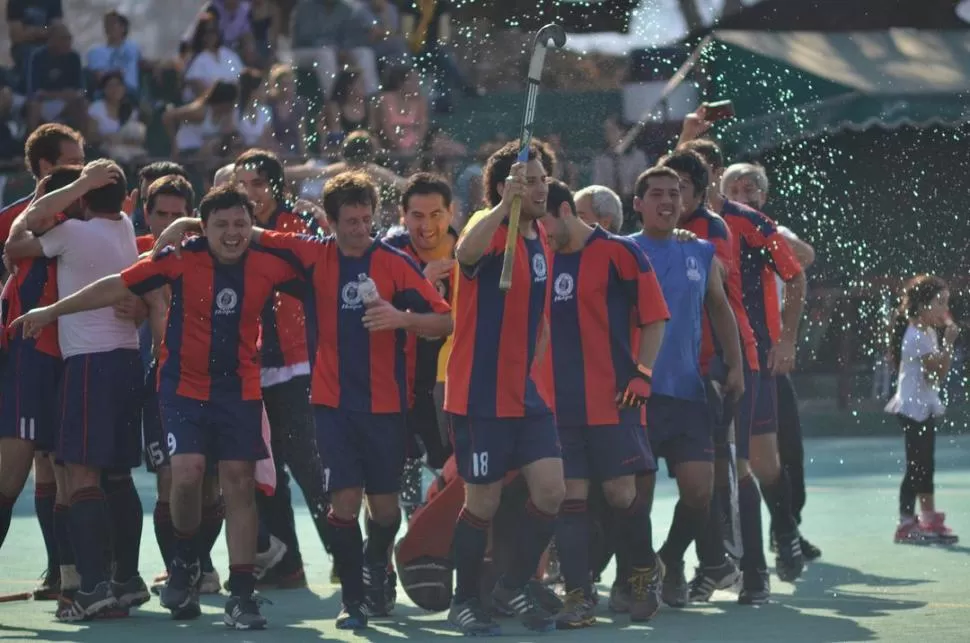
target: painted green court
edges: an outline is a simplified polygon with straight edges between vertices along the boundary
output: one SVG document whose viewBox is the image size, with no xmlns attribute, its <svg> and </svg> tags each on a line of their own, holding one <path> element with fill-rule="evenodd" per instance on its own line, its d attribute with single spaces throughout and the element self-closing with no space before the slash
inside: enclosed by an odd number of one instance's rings
<svg viewBox="0 0 970 643">
<path fill-rule="evenodd" d="M 806 440 L 806 467 L 810 495 L 805 517 L 805 535 L 823 550 L 823 559 L 811 565 L 797 585 L 783 584 L 773 577 L 774 601 L 759 608 L 737 606 L 731 593 L 718 593 L 710 605 L 677 611 L 665 608 L 649 626 L 631 627 L 621 619 L 614 622 L 601 602 L 600 623 L 591 630 L 543 635 L 548 640 L 622 642 L 633 640 L 711 642 L 802 641 L 816 643 L 859 641 L 913 641 L 929 636 L 938 641 L 966 640 L 970 622 L 970 602 L 965 587 L 970 574 L 970 546 L 960 545 L 946 549 L 894 545 L 891 541 L 896 517 L 902 440 L 883 438 Z M 335 590 L 328 582 L 329 564 L 302 505 L 298 526 L 311 589 L 266 593 L 273 603 L 262 608 L 271 625 L 267 632 L 230 632 L 220 623 L 224 598 L 207 597 L 202 619 L 188 624 L 174 623 L 154 600 L 128 619 L 66 626 L 52 620 L 53 603 L 24 602 L 0 604 L 0 641 L 109 641 L 147 643 L 189 637 L 193 640 L 275 641 L 428 641 L 455 635 L 444 625 L 444 615 L 428 615 L 401 599 L 394 618 L 379 621 L 365 634 L 337 633 L 331 624 L 338 609 Z M 44 562 L 44 550 L 33 512 L 31 493 L 26 493 L 18 502 L 10 534 L 0 557 L 0 594 L 31 590 Z M 937 503 L 957 533 L 970 540 L 970 437 L 939 436 L 937 444 Z M 154 541 L 150 512 L 154 501 L 153 480 L 142 472 L 138 479 L 146 510 L 141 570 L 148 578 L 162 567 Z M 665 479 L 658 486 L 654 523 L 656 543 L 661 543 L 673 511 L 675 487 Z M 509 621 L 505 623 L 506 640 L 522 641 L 537 639 Z M 218 567 L 227 566 L 224 540 L 213 553 Z"/>
</svg>

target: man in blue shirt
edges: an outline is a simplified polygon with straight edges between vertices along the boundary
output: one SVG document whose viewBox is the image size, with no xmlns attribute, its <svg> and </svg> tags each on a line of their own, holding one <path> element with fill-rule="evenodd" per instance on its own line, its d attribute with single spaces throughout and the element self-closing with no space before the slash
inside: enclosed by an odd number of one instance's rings
<svg viewBox="0 0 970 643">
<path fill-rule="evenodd" d="M 140 51 L 137 45 L 128 39 L 129 27 L 129 19 L 115 10 L 111 10 L 104 15 L 104 28 L 106 44 L 94 46 L 87 52 L 87 68 L 94 73 L 96 82 L 100 84 L 101 80 L 106 73 L 112 71 L 118 71 L 122 73 L 125 85 L 130 95 L 137 96 L 139 89 L 139 73 Z"/>
<path fill-rule="evenodd" d="M 723 285 L 723 268 L 714 255 L 714 245 L 702 240 L 679 242 L 672 237 L 683 210 L 679 175 L 669 168 L 655 167 L 644 172 L 635 183 L 634 209 L 640 214 L 643 230 L 631 237 L 647 255 L 660 282 L 670 313 L 670 319 L 654 368 L 652 394 L 647 405 L 647 434 L 655 457 L 665 457 L 671 475 L 677 479 L 680 496 L 667 540 L 658 553 L 666 571 L 662 591 L 663 602 L 672 607 L 683 607 L 687 603 L 688 589 L 684 571 L 683 555 L 690 544 L 706 527 L 713 486 L 713 425 L 708 406 L 704 379 L 699 366 L 703 318 L 706 310 L 716 338 L 722 347 L 728 371 L 723 388 L 726 396 L 737 399 L 743 391 L 744 384 L 738 328 Z"/>
</svg>

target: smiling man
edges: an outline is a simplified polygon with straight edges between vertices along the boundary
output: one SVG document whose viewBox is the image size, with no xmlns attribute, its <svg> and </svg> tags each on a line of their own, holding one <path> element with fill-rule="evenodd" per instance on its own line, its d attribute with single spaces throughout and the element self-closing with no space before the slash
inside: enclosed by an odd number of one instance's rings
<svg viewBox="0 0 970 643">
<path fill-rule="evenodd" d="M 180 248 L 165 249 L 155 258 L 147 257 L 119 274 L 107 276 L 48 307 L 39 308 L 15 321 L 30 336 L 58 317 L 113 305 L 131 294 L 147 295 L 168 284 L 173 291 L 159 366 L 159 401 L 172 467 L 172 517 L 176 535 L 175 554 L 168 583 L 162 592 L 162 604 L 183 619 L 200 615 L 197 588 L 200 576 L 198 533 L 201 521 L 201 489 L 208 459 L 216 461 L 227 510 L 227 535 L 230 563 L 229 596 L 223 621 L 235 629 L 262 629 L 266 623 L 253 596 L 257 522 L 254 500 L 254 463 L 267 455 L 261 432 L 262 407 L 257 348 L 258 323 L 261 312 L 277 288 L 289 286 L 299 277 L 293 266 L 260 244 L 251 244 L 253 209 L 246 195 L 227 185 L 209 192 L 200 204 L 202 236 L 182 243 Z M 149 307 L 165 305 L 156 296 Z"/>
</svg>

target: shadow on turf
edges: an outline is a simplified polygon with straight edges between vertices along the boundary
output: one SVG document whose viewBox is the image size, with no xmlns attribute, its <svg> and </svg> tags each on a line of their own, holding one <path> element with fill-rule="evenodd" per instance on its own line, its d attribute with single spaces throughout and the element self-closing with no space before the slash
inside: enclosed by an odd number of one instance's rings
<svg viewBox="0 0 970 643">
<path fill-rule="evenodd" d="M 916 610 L 925 606 L 927 602 L 884 598 L 857 591 L 843 591 L 837 588 L 844 586 L 864 586 L 875 588 L 911 587 L 931 582 L 925 579 L 913 579 L 889 577 L 872 574 L 848 567 L 818 561 L 809 565 L 795 586 L 794 594 L 790 597 L 786 597 L 785 602 L 795 607 L 831 610 L 842 616 L 853 618 L 861 618 L 883 616 L 890 612 L 905 610 Z"/>
</svg>

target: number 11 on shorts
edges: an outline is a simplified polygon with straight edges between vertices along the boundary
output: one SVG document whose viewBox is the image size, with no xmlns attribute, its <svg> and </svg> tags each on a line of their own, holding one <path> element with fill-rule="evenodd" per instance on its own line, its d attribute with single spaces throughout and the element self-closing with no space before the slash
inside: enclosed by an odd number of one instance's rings
<svg viewBox="0 0 970 643">
<path fill-rule="evenodd" d="M 483 477 L 488 475 L 488 452 L 474 453 L 472 455 L 472 473 L 474 478 Z"/>
</svg>

